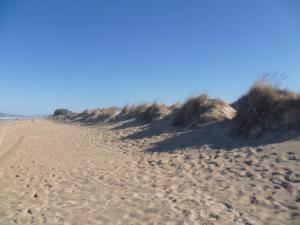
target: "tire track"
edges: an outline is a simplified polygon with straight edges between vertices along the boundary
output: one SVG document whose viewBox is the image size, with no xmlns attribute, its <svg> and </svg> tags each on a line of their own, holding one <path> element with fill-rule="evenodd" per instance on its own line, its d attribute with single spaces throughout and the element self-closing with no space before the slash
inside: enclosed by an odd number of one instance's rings
<svg viewBox="0 0 300 225">
<path fill-rule="evenodd" d="M 25 137 L 25 135 L 23 134 L 17 139 L 16 143 L 12 144 L 14 145 L 9 148 L 8 149 L 8 150 L 0 154 L 0 161 L 1 161 L 8 157 L 10 154 L 15 153 L 18 148 L 22 143 Z M 3 140 L 3 135 L 2 138 Z M 0 140 L 1 142 L 1 138 Z"/>
<path fill-rule="evenodd" d="M 6 135 L 6 129 L 4 128 L 2 133 L 0 137 L 0 148 L 3 143 L 4 136 Z"/>
</svg>

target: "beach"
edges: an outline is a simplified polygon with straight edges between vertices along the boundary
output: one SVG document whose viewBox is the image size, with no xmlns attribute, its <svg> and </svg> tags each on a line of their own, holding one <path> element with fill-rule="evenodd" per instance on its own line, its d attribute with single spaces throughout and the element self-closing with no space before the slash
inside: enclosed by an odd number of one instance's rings
<svg viewBox="0 0 300 225">
<path fill-rule="evenodd" d="M 150 128 L 143 126 L 128 126 L 123 122 L 118 122 L 96 126 L 83 126 L 79 124 L 67 124 L 45 120 L 0 124 L 0 224 L 6 225 L 13 224 L 66 224 L 70 225 L 95 224 L 276 224 L 299 224 L 300 218 L 299 210 L 300 206 L 300 138 L 294 138 L 277 143 L 273 143 L 257 146 L 222 146 L 216 146 L 204 145 L 200 142 L 194 146 L 189 142 L 197 136 L 190 134 L 186 137 L 178 132 L 160 132 L 158 127 L 155 133 L 144 132 Z M 159 142 L 160 148 L 156 147 Z"/>
</svg>

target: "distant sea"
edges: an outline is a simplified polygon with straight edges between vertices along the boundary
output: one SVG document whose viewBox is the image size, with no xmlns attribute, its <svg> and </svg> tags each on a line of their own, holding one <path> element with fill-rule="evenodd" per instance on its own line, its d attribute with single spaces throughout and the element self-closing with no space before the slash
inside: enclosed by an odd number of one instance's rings
<svg viewBox="0 0 300 225">
<path fill-rule="evenodd" d="M 26 118 L 16 117 L 0 117 L 0 123 L 3 122 L 7 122 L 17 120 L 21 120 Z"/>
<path fill-rule="evenodd" d="M 6 116 L 4 117 L 0 117 L 0 122 L 7 122 L 17 120 L 28 120 L 35 119 L 44 118 L 41 116 L 31 116 L 33 117 L 27 116 L 29 117 L 25 116 L 27 117 L 10 116 Z"/>
<path fill-rule="evenodd" d="M 22 119 L 19 117 L 12 117 L 8 116 L 10 117 L 0 117 L 0 120 L 9 120 Z"/>
</svg>

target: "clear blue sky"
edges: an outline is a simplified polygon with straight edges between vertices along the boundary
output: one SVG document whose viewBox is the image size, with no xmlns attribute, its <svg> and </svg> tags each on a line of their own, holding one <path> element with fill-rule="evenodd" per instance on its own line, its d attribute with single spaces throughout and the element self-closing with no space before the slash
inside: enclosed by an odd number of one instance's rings
<svg viewBox="0 0 300 225">
<path fill-rule="evenodd" d="M 190 95 L 205 92 L 214 97 L 220 97 L 228 101 L 233 101 L 247 90 L 250 84 L 264 72 L 285 73 L 289 78 L 283 84 L 294 90 L 300 91 L 300 0 L 253 0 L 249 1 L 235 0 L 207 0 L 203 1 L 175 0 L 94 0 L 25 0 L 0 0 L 0 111 L 8 113 L 27 114 L 47 114 L 59 107 L 66 107 L 76 111 L 94 107 L 121 106 L 126 103 L 158 100 L 170 103 L 184 99 Z"/>
</svg>

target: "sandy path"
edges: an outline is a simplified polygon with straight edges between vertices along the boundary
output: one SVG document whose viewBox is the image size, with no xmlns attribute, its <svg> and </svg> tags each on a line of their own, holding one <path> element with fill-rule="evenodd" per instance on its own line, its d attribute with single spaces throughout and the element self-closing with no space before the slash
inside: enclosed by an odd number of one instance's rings
<svg viewBox="0 0 300 225">
<path fill-rule="evenodd" d="M 3 127 L 2 133 L 0 135 L 0 148 L 3 142 L 4 137 L 6 133 L 6 129 L 4 128 Z"/>
<path fill-rule="evenodd" d="M 221 151 L 186 149 L 182 151 L 166 153 L 146 153 L 142 150 L 166 137 L 162 135 L 138 140 L 120 139 L 139 128 L 133 128 L 113 131 L 111 126 L 92 128 L 62 124 L 42 120 L 35 122 L 20 122 L 16 124 L 0 124 L 1 143 L 0 150 L 0 225 L 17 224 L 76 224 L 80 225 L 87 224 L 248 224 L 299 224 L 300 218 L 299 157 L 299 140 L 260 148 L 246 148 L 234 150 L 229 152 Z"/>
</svg>

